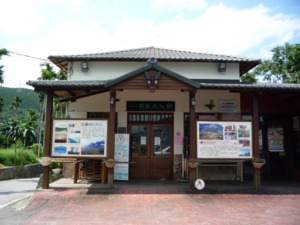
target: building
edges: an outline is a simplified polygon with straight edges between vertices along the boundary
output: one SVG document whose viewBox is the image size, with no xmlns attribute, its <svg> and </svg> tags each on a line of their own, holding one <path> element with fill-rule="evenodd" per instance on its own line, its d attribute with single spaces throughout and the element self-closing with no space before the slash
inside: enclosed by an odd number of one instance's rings
<svg viewBox="0 0 300 225">
<path fill-rule="evenodd" d="M 300 165 L 299 120 L 300 105 L 299 100 L 300 84 L 269 84 L 264 83 L 250 84 L 240 83 L 240 76 L 260 63 L 259 59 L 221 55 L 207 54 L 149 47 L 144 48 L 83 55 L 49 56 L 50 60 L 68 74 L 68 81 L 28 81 L 28 84 L 34 87 L 35 91 L 41 91 L 47 94 L 47 106 L 45 146 L 44 155 L 49 156 L 53 155 L 53 139 L 52 102 L 54 97 L 68 103 L 68 113 L 70 119 L 108 119 L 107 142 L 107 154 L 97 158 L 114 158 L 114 133 L 130 133 L 130 163 L 129 174 L 130 178 L 157 178 L 180 179 L 188 176 L 192 186 L 199 169 L 187 169 L 186 162 L 187 157 L 196 158 L 199 148 L 198 121 L 228 121 L 226 134 L 228 138 L 237 139 L 238 133 L 235 121 L 250 120 L 252 125 L 251 134 L 247 140 L 239 140 L 239 146 L 246 146 L 251 144 L 251 152 L 242 154 L 244 158 L 238 157 L 205 157 L 209 163 L 217 161 L 216 165 L 241 162 L 242 166 L 254 156 L 267 158 L 267 165 L 264 170 L 268 171 L 253 170 L 255 187 L 259 189 L 261 173 L 278 175 L 284 166 L 284 175 L 290 178 Z M 275 131 L 282 134 L 278 139 L 281 144 L 281 149 L 269 150 L 271 140 L 269 134 Z M 108 185 L 113 188 L 113 169 L 108 169 Z M 44 188 L 49 184 L 49 178 L 45 175 Z M 64 158 L 69 156 L 64 150 Z M 48 172 L 46 166 L 44 175 Z M 89 154 L 84 156 L 89 159 Z"/>
</svg>

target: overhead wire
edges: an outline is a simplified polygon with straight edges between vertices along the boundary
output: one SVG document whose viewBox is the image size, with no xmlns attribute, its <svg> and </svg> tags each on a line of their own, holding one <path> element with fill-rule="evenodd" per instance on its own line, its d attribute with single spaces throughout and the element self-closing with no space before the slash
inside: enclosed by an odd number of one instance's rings
<svg viewBox="0 0 300 225">
<path fill-rule="evenodd" d="M 33 60 L 37 61 L 36 60 L 44 62 L 53 64 L 50 60 L 42 58 L 29 55 L 25 54 L 12 51 L 8 50 L 7 51 L 8 55 L 2 55 L 5 56 L 13 57 L 17 58 L 21 58 L 21 57 L 29 60 Z M 10 80 L 8 77 L 3 74 L 2 76 L 11 83 L 19 87 L 24 88 L 29 88 L 25 85 L 15 83 L 15 81 Z"/>
<path fill-rule="evenodd" d="M 7 52 L 12 54 L 20 56 L 25 57 L 32 59 L 33 59 L 46 62 L 52 62 L 47 59 L 45 59 L 37 57 L 24 54 L 11 51 L 7 50 Z M 9 56 L 11 55 L 6 55 Z"/>
</svg>

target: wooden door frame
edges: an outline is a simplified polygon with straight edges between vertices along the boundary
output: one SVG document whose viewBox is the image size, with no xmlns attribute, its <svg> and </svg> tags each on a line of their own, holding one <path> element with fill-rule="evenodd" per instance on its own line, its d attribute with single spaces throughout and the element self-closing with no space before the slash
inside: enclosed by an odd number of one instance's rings
<svg viewBox="0 0 300 225">
<path fill-rule="evenodd" d="M 151 146 L 150 151 L 150 178 L 154 179 L 152 172 L 153 167 L 152 166 L 153 160 L 155 159 L 155 155 L 153 154 L 153 126 L 170 126 L 171 129 L 170 134 L 170 149 L 171 147 L 170 155 L 166 156 L 165 157 L 169 157 L 170 162 L 171 166 L 171 171 L 170 178 L 173 179 L 173 166 L 174 148 L 174 134 L 173 136 L 174 128 L 174 124 L 158 123 L 152 123 L 154 124 L 150 124 L 150 132 L 151 130 L 150 137 L 151 139 L 150 148 Z M 165 156 L 161 155 L 161 157 L 163 157 Z"/>
<path fill-rule="evenodd" d="M 131 126 L 147 126 L 147 146 L 147 156 L 131 156 L 131 143 L 130 141 L 129 148 L 129 161 L 135 163 L 134 161 L 137 159 L 139 159 L 141 157 L 145 158 L 147 162 L 147 166 L 149 160 L 151 163 L 151 158 L 150 160 L 151 155 L 149 155 L 150 143 L 151 138 L 149 132 L 150 128 L 150 124 L 139 124 L 135 123 L 133 124 L 128 124 L 128 129 L 129 137 L 131 134 Z M 150 171 L 151 170 L 147 169 L 147 178 L 150 178 L 151 176 Z M 129 174 L 130 176 L 130 172 L 129 170 Z"/>
<path fill-rule="evenodd" d="M 174 128 L 174 112 L 150 112 L 152 113 L 146 112 L 142 112 L 134 113 L 136 112 L 131 112 L 127 114 L 128 118 L 127 122 L 128 132 L 130 135 L 131 127 L 132 126 L 147 126 L 148 128 L 147 139 L 148 139 L 147 146 L 147 155 L 146 157 L 149 164 L 147 169 L 147 178 L 149 179 L 153 179 L 152 168 L 152 164 L 155 157 L 153 154 L 153 126 L 170 126 L 171 131 L 170 132 L 170 149 L 171 147 L 169 158 L 170 156 L 169 163 L 171 164 L 170 179 L 174 178 L 173 177 L 173 171 L 174 149 L 174 134 L 173 136 Z M 162 121 L 145 121 L 139 122 L 133 121 L 133 122 L 129 120 L 129 114 L 137 114 L 141 115 L 142 114 L 146 115 L 153 114 L 151 115 L 157 114 L 155 115 L 162 114 L 170 114 L 172 115 L 171 120 L 166 122 Z M 135 157 L 140 157 L 138 156 L 133 156 L 133 158 L 130 154 L 130 160 L 134 161 Z M 131 145 L 130 147 L 130 152 L 131 150 Z"/>
</svg>

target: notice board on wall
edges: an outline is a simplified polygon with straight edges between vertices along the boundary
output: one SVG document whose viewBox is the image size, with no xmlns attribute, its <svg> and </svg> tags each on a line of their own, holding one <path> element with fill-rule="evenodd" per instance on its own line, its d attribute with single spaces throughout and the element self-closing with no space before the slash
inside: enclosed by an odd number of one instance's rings
<svg viewBox="0 0 300 225">
<path fill-rule="evenodd" d="M 197 158 L 210 159 L 252 159 L 252 125 L 251 121 L 197 121 Z"/>
<path fill-rule="evenodd" d="M 52 156 L 75 157 L 106 157 L 107 153 L 107 128 L 108 124 L 107 120 L 66 120 L 57 119 L 53 120 L 52 151 Z"/>
<path fill-rule="evenodd" d="M 283 128 L 268 128 L 268 137 L 269 151 L 272 152 L 284 152 L 284 143 Z"/>
</svg>

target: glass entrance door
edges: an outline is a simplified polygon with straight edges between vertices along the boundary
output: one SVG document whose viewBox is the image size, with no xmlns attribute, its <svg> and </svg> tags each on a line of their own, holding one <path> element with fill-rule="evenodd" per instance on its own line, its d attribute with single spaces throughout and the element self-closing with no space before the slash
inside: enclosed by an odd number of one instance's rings
<svg viewBox="0 0 300 225">
<path fill-rule="evenodd" d="M 146 125 L 129 125 L 130 139 L 130 178 L 165 178 L 169 179 L 172 178 L 173 143 L 172 134 L 172 125 L 160 124 L 148 124 Z"/>
</svg>

